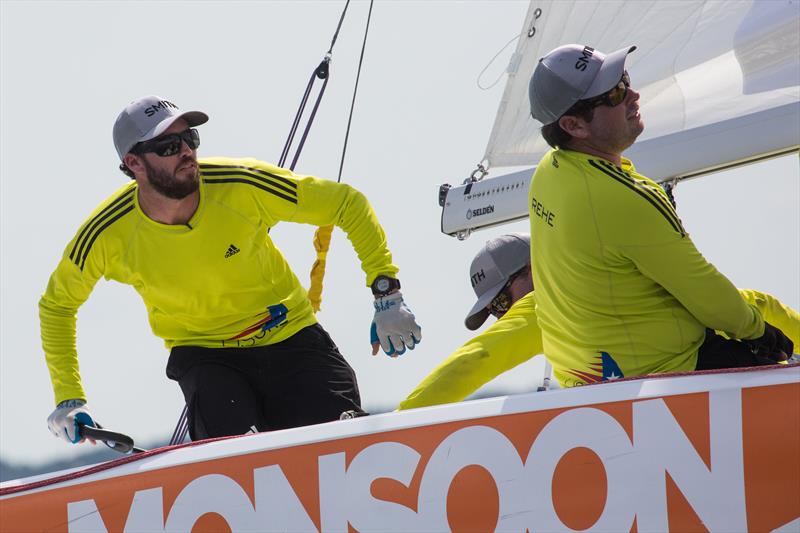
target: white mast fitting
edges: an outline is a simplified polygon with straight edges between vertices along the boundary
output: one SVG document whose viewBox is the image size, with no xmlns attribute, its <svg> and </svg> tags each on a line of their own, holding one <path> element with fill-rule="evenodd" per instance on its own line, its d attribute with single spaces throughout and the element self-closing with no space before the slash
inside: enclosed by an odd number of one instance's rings
<svg viewBox="0 0 800 533">
<path fill-rule="evenodd" d="M 472 231 L 528 217 L 527 190 L 534 166 L 549 148 L 540 134 L 541 125 L 529 115 L 528 82 L 539 58 L 555 47 L 573 42 L 590 45 L 607 53 L 633 43 L 639 48 L 625 61 L 634 84 L 641 95 L 640 103 L 646 126 L 643 135 L 625 155 L 633 160 L 640 172 L 659 182 L 686 179 L 800 150 L 800 5 L 789 0 L 714 0 L 605 1 L 593 4 L 567 0 L 532 0 L 517 47 L 508 67 L 508 79 L 484 156 L 488 167 L 525 167 L 512 173 L 441 189 L 442 232 L 464 238 Z"/>
</svg>

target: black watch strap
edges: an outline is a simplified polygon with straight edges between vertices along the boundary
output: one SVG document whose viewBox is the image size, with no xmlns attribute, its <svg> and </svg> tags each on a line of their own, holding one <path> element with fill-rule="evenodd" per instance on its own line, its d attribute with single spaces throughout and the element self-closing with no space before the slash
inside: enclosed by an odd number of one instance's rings
<svg viewBox="0 0 800 533">
<path fill-rule="evenodd" d="M 383 297 L 401 288 L 400 282 L 395 278 L 383 275 L 378 275 L 371 285 L 371 289 L 374 296 L 379 297 Z"/>
</svg>

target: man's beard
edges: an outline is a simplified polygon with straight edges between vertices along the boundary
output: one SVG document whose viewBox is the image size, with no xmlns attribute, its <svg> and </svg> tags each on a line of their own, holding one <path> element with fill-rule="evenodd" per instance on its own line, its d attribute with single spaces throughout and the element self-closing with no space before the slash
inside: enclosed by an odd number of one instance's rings
<svg viewBox="0 0 800 533">
<path fill-rule="evenodd" d="M 175 172 L 157 169 L 151 165 L 146 159 L 142 158 L 143 163 L 148 176 L 148 180 L 151 185 L 157 192 L 166 197 L 173 199 L 183 199 L 198 190 L 199 182 L 198 169 L 195 168 L 194 175 L 189 179 L 185 181 L 178 180 L 175 176 Z M 178 166 L 184 164 L 183 160 Z"/>
</svg>

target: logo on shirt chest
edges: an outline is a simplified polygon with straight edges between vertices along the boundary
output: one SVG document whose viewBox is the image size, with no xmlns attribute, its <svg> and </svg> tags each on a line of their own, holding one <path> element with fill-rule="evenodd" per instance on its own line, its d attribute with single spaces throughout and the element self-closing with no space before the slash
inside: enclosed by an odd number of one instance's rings
<svg viewBox="0 0 800 533">
<path fill-rule="evenodd" d="M 236 254 L 240 252 L 240 249 L 233 244 L 230 244 L 226 252 L 225 253 L 224 258 L 227 259 Z"/>
</svg>

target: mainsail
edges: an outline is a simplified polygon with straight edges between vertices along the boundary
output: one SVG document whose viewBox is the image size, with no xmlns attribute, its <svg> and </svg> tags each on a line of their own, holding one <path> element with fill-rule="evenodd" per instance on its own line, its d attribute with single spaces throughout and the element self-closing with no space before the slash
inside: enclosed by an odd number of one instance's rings
<svg viewBox="0 0 800 533">
<path fill-rule="evenodd" d="M 786 0 L 724 1 L 612 1 L 596 3 L 534 0 L 531 4 L 509 77 L 485 155 L 491 166 L 535 165 L 548 148 L 538 131 L 542 125 L 530 117 L 527 91 L 529 78 L 540 57 L 559 45 L 578 42 L 608 53 L 634 43 L 638 48 L 626 61 L 635 87 L 641 94 L 640 104 L 647 129 L 631 151 L 643 173 L 660 179 L 676 177 L 759 156 L 795 149 L 800 145 L 800 4 Z"/>
<path fill-rule="evenodd" d="M 658 181 L 682 179 L 800 149 L 800 4 L 790 0 L 683 0 L 582 2 L 578 0 L 532 0 L 508 69 L 508 79 L 484 156 L 489 168 L 534 165 L 549 148 L 539 132 L 542 125 L 529 116 L 528 81 L 540 57 L 559 45 L 571 43 L 586 44 L 606 53 L 631 45 L 638 47 L 625 61 L 634 86 L 641 94 L 640 105 L 646 131 L 625 155 L 634 161 L 639 171 Z M 451 216 L 446 205 L 442 228 L 446 233 L 500 223 L 527 215 L 525 200 L 515 188 L 511 207 L 495 210 L 492 220 L 462 220 L 471 206 L 465 206 L 462 196 L 467 187 L 450 189 L 446 199 L 458 210 Z M 505 189 L 505 183 L 485 184 L 487 190 Z M 532 173 L 526 169 L 520 175 Z"/>
</svg>

